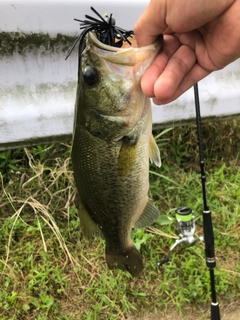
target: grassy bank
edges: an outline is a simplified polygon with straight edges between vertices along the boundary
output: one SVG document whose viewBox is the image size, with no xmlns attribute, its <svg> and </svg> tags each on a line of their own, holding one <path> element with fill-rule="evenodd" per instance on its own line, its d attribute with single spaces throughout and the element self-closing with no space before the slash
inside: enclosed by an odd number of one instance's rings
<svg viewBox="0 0 240 320">
<path fill-rule="evenodd" d="M 197 319 L 207 319 L 209 309 L 210 293 L 209 274 L 205 264 L 204 245 L 201 241 L 193 247 L 176 249 L 169 263 L 158 268 L 157 262 L 166 256 L 170 247 L 176 239 L 175 224 L 165 224 L 161 217 L 151 229 L 133 231 L 133 239 L 142 252 L 145 268 L 141 277 L 136 279 L 121 271 L 109 271 L 106 266 L 104 254 L 104 240 L 96 239 L 90 243 L 84 239 L 79 229 L 80 225 L 76 207 L 76 195 L 70 157 L 70 144 L 60 144 L 26 149 L 8 150 L 0 154 L 0 283 L 0 316 L 1 320 L 48 319 L 60 320 L 95 319 L 127 319 L 130 315 L 138 319 L 142 313 L 150 312 L 154 314 L 175 311 L 184 319 L 184 315 L 190 312 Z M 240 300 L 240 255 L 239 251 L 240 235 L 240 144 L 240 121 L 235 121 L 204 124 L 204 137 L 207 177 L 208 197 L 214 225 L 217 266 L 215 273 L 218 298 L 223 309 Z M 174 128 L 157 139 L 160 146 L 163 164 L 160 169 L 150 166 L 150 194 L 163 215 L 174 208 L 184 205 L 193 209 L 196 217 L 197 235 L 202 235 L 202 220 L 201 213 L 203 208 L 199 170 L 196 127 Z"/>
</svg>

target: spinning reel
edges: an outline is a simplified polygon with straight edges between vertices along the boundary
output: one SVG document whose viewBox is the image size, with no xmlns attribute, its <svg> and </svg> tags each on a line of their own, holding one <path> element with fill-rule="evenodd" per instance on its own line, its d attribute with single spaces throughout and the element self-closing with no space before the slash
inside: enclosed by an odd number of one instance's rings
<svg viewBox="0 0 240 320">
<path fill-rule="evenodd" d="M 180 207 L 175 210 L 177 226 L 176 227 L 176 233 L 179 237 L 171 247 L 168 256 L 162 260 L 158 262 L 158 266 L 160 266 L 169 261 L 170 261 L 170 257 L 172 252 L 175 248 L 181 244 L 185 245 L 187 247 L 191 246 L 195 244 L 200 240 L 204 241 L 202 236 L 198 237 L 194 236 L 196 228 L 195 219 L 192 209 L 191 209 L 187 207 Z"/>
</svg>

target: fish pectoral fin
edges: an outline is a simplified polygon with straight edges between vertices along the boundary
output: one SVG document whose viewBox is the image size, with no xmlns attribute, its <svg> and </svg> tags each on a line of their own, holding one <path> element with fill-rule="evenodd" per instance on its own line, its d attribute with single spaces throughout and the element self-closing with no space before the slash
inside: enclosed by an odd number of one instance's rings
<svg viewBox="0 0 240 320">
<path fill-rule="evenodd" d="M 155 140 L 152 134 L 149 142 L 149 157 L 152 164 L 153 162 L 156 166 L 160 167 L 161 165 L 161 161 L 160 152 Z"/>
<path fill-rule="evenodd" d="M 135 246 L 132 246 L 127 250 L 123 252 L 119 252 L 115 253 L 109 252 L 107 248 L 106 249 L 106 261 L 109 269 L 119 269 L 125 271 L 127 271 L 134 277 L 138 276 L 142 271 L 143 269 L 143 261 L 141 256 Z"/>
<path fill-rule="evenodd" d="M 147 203 L 141 215 L 137 221 L 134 226 L 134 228 L 138 229 L 142 229 L 147 227 L 151 225 L 158 218 L 160 214 L 159 210 L 158 210 L 150 199 L 148 199 Z"/>
<path fill-rule="evenodd" d="M 90 240 L 91 239 L 94 237 L 102 237 L 103 235 L 101 230 L 98 225 L 94 222 L 90 215 L 88 211 L 82 203 L 80 203 L 79 213 L 80 219 L 80 226 L 82 230 L 85 237 Z"/>
</svg>

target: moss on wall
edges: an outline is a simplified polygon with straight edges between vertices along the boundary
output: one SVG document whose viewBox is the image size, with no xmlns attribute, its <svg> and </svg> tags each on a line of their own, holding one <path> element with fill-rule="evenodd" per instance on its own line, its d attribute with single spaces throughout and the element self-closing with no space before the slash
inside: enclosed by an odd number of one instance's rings
<svg viewBox="0 0 240 320">
<path fill-rule="evenodd" d="M 61 50 L 66 51 L 70 49 L 74 42 L 75 37 L 59 34 L 58 33 L 56 37 L 52 38 L 47 34 L 39 33 L 35 33 L 27 34 L 19 32 L 0 32 L 0 56 L 11 56 L 14 52 L 18 52 L 19 54 L 23 54 L 27 50 L 42 48 L 53 51 L 57 50 L 57 51 Z"/>
</svg>

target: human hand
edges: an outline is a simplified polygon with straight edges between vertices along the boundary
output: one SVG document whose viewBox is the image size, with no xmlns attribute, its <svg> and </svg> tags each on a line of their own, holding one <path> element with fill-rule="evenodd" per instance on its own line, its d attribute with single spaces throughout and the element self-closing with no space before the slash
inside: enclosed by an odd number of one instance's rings
<svg viewBox="0 0 240 320">
<path fill-rule="evenodd" d="M 135 26 L 134 31 L 138 46 L 150 45 L 160 33 L 164 35 L 164 44 L 162 49 L 152 64 L 144 74 L 141 81 L 142 90 L 147 96 L 152 97 L 155 104 L 165 104 L 174 100 L 191 87 L 197 82 L 205 77 L 213 71 L 221 69 L 238 58 L 240 57 L 240 0 L 224 0 L 214 1 L 204 0 L 200 1 L 196 0 L 151 0 L 147 8 L 140 17 Z"/>
</svg>

